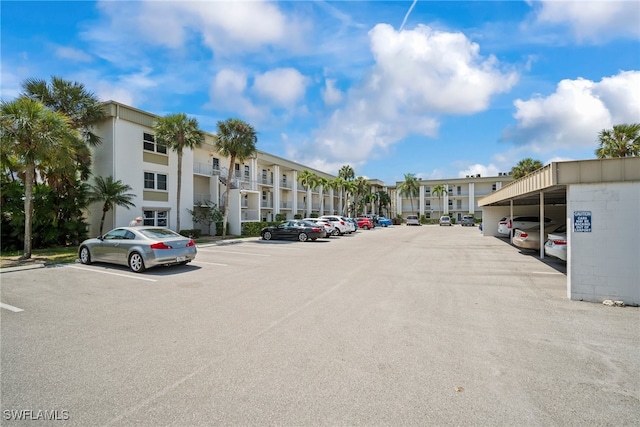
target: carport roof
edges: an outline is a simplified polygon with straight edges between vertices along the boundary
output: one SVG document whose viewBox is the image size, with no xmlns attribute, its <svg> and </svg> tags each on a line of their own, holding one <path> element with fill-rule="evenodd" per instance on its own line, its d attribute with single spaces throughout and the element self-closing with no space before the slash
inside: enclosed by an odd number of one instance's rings
<svg viewBox="0 0 640 427">
<path fill-rule="evenodd" d="M 478 201 L 479 206 L 506 206 L 513 202 L 514 205 L 535 205 L 539 203 L 540 192 L 544 192 L 545 205 L 559 205 L 566 204 L 566 189 L 567 185 L 622 182 L 640 182 L 640 157 L 627 157 L 625 158 L 599 159 L 562 162 L 553 162 L 534 172 L 518 180 L 512 182 Z"/>
</svg>

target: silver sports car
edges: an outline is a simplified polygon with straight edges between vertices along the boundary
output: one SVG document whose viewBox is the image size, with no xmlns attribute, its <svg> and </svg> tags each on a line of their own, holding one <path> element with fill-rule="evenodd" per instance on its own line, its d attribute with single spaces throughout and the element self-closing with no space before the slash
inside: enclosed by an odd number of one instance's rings
<svg viewBox="0 0 640 427">
<path fill-rule="evenodd" d="M 112 230 L 101 236 L 83 241 L 79 247 L 79 258 L 81 263 L 86 264 L 93 262 L 106 262 L 128 266 L 134 272 L 141 272 L 148 268 L 160 265 L 187 264 L 195 258 L 197 251 L 195 243 L 191 238 L 186 237 L 166 228 L 144 226 L 142 227 L 120 227 Z"/>
</svg>

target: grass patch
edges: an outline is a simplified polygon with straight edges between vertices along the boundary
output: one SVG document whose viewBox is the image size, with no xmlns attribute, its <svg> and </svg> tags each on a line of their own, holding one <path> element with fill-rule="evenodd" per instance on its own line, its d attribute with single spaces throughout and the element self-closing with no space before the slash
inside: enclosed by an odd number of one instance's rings
<svg viewBox="0 0 640 427">
<path fill-rule="evenodd" d="M 25 260 L 19 260 L 23 253 L 22 251 L 8 251 L 0 253 L 0 268 L 12 267 L 33 264 L 42 264 L 49 265 L 56 264 L 73 263 L 77 258 L 77 247 L 61 247 L 57 248 L 37 249 L 33 249 L 31 259 Z"/>
</svg>

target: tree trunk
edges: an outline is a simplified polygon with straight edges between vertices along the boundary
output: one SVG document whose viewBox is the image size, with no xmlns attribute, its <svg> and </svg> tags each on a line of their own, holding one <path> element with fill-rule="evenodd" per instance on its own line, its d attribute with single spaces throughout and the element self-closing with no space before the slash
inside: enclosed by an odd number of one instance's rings
<svg viewBox="0 0 640 427">
<path fill-rule="evenodd" d="M 24 205 L 25 219 L 24 242 L 24 249 L 22 259 L 30 259 L 32 255 L 32 227 L 33 205 L 33 186 L 35 175 L 35 165 L 31 164 L 26 166 L 25 175 L 25 196 Z"/>
<path fill-rule="evenodd" d="M 232 175 L 234 171 L 234 167 L 236 156 L 232 155 L 230 160 L 230 164 L 228 172 L 227 181 L 227 190 L 224 197 L 224 207 L 223 224 L 222 239 L 224 240 L 226 236 L 228 216 L 229 204 L 229 193 L 231 189 L 231 183 Z"/>
<path fill-rule="evenodd" d="M 101 220 L 100 225 L 100 236 L 104 235 L 103 234 L 103 226 L 106 215 L 106 212 L 109 210 L 108 205 L 106 202 L 103 208 Z"/>
<path fill-rule="evenodd" d="M 181 197 L 181 193 L 182 171 L 182 160 L 183 154 L 181 148 L 177 152 L 178 159 L 177 180 L 177 199 L 176 208 L 177 206 L 176 222 L 177 232 L 180 233 L 180 211 L 181 207 L 180 203 Z"/>
</svg>

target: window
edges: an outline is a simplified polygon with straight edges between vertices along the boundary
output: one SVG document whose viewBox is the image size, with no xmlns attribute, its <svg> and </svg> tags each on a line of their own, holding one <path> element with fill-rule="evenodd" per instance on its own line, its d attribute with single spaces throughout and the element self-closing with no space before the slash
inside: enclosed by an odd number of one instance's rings
<svg viewBox="0 0 640 427">
<path fill-rule="evenodd" d="M 245 165 L 244 168 L 244 179 L 247 181 L 251 180 L 250 179 L 250 167 L 247 165 Z"/>
<path fill-rule="evenodd" d="M 462 209 L 462 200 L 457 200 L 456 203 L 456 207 L 458 210 Z"/>
<path fill-rule="evenodd" d="M 453 206 L 453 201 L 451 200 L 448 201 L 448 206 L 451 207 Z"/>
<path fill-rule="evenodd" d="M 430 206 L 430 200 L 426 200 L 425 202 L 425 206 Z"/>
<path fill-rule="evenodd" d="M 496 184 L 493 184 L 492 187 L 492 191 L 496 191 Z"/>
<path fill-rule="evenodd" d="M 144 225 L 151 226 L 168 227 L 168 210 L 143 210 L 144 216 Z"/>
<path fill-rule="evenodd" d="M 213 158 L 212 161 L 212 166 L 214 171 L 219 171 L 220 168 L 219 163 L 219 159 L 217 158 Z"/>
<path fill-rule="evenodd" d="M 144 150 L 165 154 L 167 153 L 167 149 L 165 145 L 160 144 L 156 144 L 154 136 L 148 133 L 143 133 L 143 146 Z"/>
<path fill-rule="evenodd" d="M 144 189 L 158 190 L 167 191 L 167 175 L 163 174 L 158 174 L 151 172 L 144 172 Z"/>
<path fill-rule="evenodd" d="M 457 195 L 461 195 L 461 186 L 457 186 Z"/>
<path fill-rule="evenodd" d="M 431 191 L 429 186 L 426 186 L 425 189 L 425 194 L 426 196 L 430 196 L 430 193 Z"/>
</svg>

